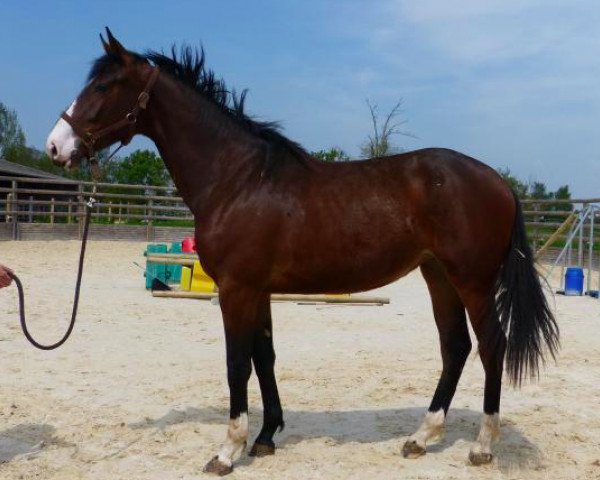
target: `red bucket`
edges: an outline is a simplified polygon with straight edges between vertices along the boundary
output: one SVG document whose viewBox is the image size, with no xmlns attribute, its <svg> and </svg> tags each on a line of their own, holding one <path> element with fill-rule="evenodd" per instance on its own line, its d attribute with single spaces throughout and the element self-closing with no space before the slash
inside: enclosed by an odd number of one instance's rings
<svg viewBox="0 0 600 480">
<path fill-rule="evenodd" d="M 192 237 L 185 237 L 182 242 L 182 252 L 187 253 L 194 253 L 196 250 L 196 246 L 195 239 Z"/>
</svg>

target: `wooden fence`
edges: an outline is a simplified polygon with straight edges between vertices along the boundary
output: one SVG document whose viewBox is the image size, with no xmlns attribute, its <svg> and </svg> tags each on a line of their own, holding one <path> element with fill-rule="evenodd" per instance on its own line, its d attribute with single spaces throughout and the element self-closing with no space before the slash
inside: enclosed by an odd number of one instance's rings
<svg viewBox="0 0 600 480">
<path fill-rule="evenodd" d="M 89 182 L 72 182 L 60 180 L 0 176 L 0 240 L 77 239 L 81 237 L 86 202 L 92 191 L 93 184 Z M 154 186 L 98 183 L 94 197 L 97 201 L 92 212 L 90 239 L 157 241 L 174 241 L 193 234 L 193 217 L 174 188 Z"/>
<path fill-rule="evenodd" d="M 90 182 L 76 182 L 57 179 L 43 179 L 0 176 L 0 240 L 65 239 L 79 239 L 83 230 L 81 220 L 85 213 L 85 203 L 94 185 Z M 90 233 L 91 239 L 158 241 L 174 241 L 193 233 L 193 217 L 174 188 L 153 186 L 98 183 Z M 534 247 L 540 247 L 574 210 L 579 212 L 591 203 L 600 203 L 600 198 L 587 199 L 557 200 L 523 200 L 523 208 L 529 235 Z M 556 236 L 556 246 L 565 241 L 567 233 Z M 588 234 L 583 231 L 581 243 L 583 250 Z M 594 223 L 600 229 L 600 222 Z"/>
</svg>

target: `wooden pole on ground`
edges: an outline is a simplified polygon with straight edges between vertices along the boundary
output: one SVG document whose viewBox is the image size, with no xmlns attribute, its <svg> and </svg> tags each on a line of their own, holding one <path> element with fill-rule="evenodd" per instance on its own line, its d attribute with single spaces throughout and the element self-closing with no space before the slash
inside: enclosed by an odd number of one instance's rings
<svg viewBox="0 0 600 480">
<path fill-rule="evenodd" d="M 311 302 L 318 303 L 345 304 L 370 304 L 381 305 L 390 303 L 389 298 L 385 297 L 355 296 L 342 296 L 316 295 L 284 294 L 271 294 L 271 301 Z M 153 297 L 170 298 L 199 299 L 204 300 L 209 300 L 218 297 L 218 293 L 205 293 L 185 291 L 157 291 L 152 292 Z"/>
<path fill-rule="evenodd" d="M 198 259 L 197 255 L 192 254 L 188 255 L 184 254 L 151 254 L 147 256 L 147 261 L 157 263 L 171 265 L 178 265 L 193 266 Z"/>
</svg>

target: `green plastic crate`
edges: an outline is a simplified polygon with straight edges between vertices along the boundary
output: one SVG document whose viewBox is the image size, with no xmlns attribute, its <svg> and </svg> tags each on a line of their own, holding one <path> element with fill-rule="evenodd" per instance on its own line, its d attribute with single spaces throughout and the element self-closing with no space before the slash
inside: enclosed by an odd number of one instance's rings
<svg viewBox="0 0 600 480">
<path fill-rule="evenodd" d="M 150 262 L 146 261 L 146 289 L 151 289 L 153 279 L 156 278 L 165 283 L 167 282 L 167 265 Z M 159 253 L 167 253 L 167 244 L 149 244 L 146 250 L 146 254 Z"/>
<path fill-rule="evenodd" d="M 168 283 L 172 283 L 179 284 L 181 280 L 182 270 L 182 265 L 167 265 L 167 279 Z M 182 246 L 181 242 L 172 242 L 170 250 L 169 248 L 169 253 L 178 254 L 182 254 Z"/>
</svg>

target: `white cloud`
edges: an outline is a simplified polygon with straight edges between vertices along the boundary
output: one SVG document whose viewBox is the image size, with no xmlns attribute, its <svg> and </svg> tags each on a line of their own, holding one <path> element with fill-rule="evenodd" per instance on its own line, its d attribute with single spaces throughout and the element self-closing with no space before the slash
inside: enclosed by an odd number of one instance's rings
<svg viewBox="0 0 600 480">
<path fill-rule="evenodd" d="M 568 4 L 563 0 L 458 0 L 451 2 L 444 0 L 422 0 L 417 2 L 408 0 L 388 0 L 385 7 L 389 12 L 398 11 L 415 22 L 428 23 L 442 23 L 458 21 L 472 21 L 490 16 L 514 16 L 538 8 L 550 8 Z M 575 0 L 567 3 L 571 6 L 581 2 Z"/>
<path fill-rule="evenodd" d="M 578 194 L 594 194 L 585 166 L 598 160 L 600 147 L 600 3 L 594 0 L 455 0 L 389 0 L 371 3 L 366 10 L 363 2 L 345 3 L 338 24 L 339 32 L 364 46 L 372 63 L 379 72 L 379 82 L 370 84 L 374 95 L 395 90 L 412 108 L 407 114 L 424 145 L 450 146 L 476 156 L 495 166 L 508 166 L 525 178 L 533 176 L 550 184 L 570 183 Z"/>
<path fill-rule="evenodd" d="M 449 60 L 468 65 L 491 64 L 529 57 L 561 49 L 561 43 L 578 43 L 584 48 L 584 42 L 600 45 L 600 34 L 595 27 L 600 13 L 600 4 L 591 0 L 574 0 L 570 1 L 548 0 L 509 1 L 491 0 L 459 0 L 451 2 L 440 0 L 389 0 L 379 4 L 381 8 L 373 7 L 367 39 L 381 48 L 390 47 L 407 36 L 406 27 L 415 29 L 414 39 L 438 54 L 444 56 Z M 578 56 L 586 52 L 575 52 Z"/>
</svg>

